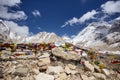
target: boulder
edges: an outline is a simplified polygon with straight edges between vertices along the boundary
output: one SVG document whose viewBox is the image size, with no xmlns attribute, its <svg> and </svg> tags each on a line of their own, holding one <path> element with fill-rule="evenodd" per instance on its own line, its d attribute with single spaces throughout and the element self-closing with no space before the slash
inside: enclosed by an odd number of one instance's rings
<svg viewBox="0 0 120 80">
<path fill-rule="evenodd" d="M 91 80 L 85 75 L 81 75 L 82 80 Z"/>
<path fill-rule="evenodd" d="M 105 80 L 106 78 L 106 76 L 104 74 L 100 73 L 93 73 L 93 75 L 97 78 L 104 79 Z"/>
<path fill-rule="evenodd" d="M 65 52 L 61 50 L 58 48 L 54 48 L 52 51 L 52 53 L 53 55 L 61 58 L 67 60 L 79 60 L 81 56 L 78 54 L 71 52 Z"/>
<path fill-rule="evenodd" d="M 23 76 L 23 77 L 26 76 L 29 70 L 27 67 L 20 67 L 16 68 L 16 69 L 14 73 L 13 72 L 14 75 Z"/>
<path fill-rule="evenodd" d="M 93 65 L 88 62 L 90 61 L 85 61 L 84 64 L 86 69 L 92 71 L 90 72 L 94 72 L 94 66 Z"/>
<path fill-rule="evenodd" d="M 54 77 L 51 75 L 43 73 L 39 73 L 35 78 L 35 80 L 54 80 Z"/>
<path fill-rule="evenodd" d="M 58 74 L 59 74 L 65 71 L 63 69 L 61 66 L 48 66 L 48 68 L 46 72 L 47 73 L 51 74 L 49 73 Z"/>
<path fill-rule="evenodd" d="M 75 74 L 79 72 L 76 70 L 72 70 L 67 66 L 65 66 L 65 72 L 68 74 Z"/>
</svg>

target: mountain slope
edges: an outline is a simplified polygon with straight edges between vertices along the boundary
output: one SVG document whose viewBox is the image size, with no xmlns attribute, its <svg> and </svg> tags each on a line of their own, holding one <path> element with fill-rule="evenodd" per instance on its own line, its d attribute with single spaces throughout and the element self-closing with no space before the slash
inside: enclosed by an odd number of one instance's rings
<svg viewBox="0 0 120 80">
<path fill-rule="evenodd" d="M 63 39 L 55 34 L 56 33 L 49 33 L 45 32 L 41 32 L 36 35 L 26 38 L 26 42 L 39 43 L 43 43 L 43 42 L 47 43 L 59 41 L 63 42 Z"/>
<path fill-rule="evenodd" d="M 120 44 L 120 20 L 116 20 L 118 21 L 114 21 L 113 25 L 111 25 L 107 23 L 100 23 L 94 22 L 90 24 L 76 36 L 73 40 L 74 44 L 75 44 L 81 47 L 88 48 L 92 48 L 103 49 L 120 50 L 120 46 L 119 48 Z"/>
</svg>

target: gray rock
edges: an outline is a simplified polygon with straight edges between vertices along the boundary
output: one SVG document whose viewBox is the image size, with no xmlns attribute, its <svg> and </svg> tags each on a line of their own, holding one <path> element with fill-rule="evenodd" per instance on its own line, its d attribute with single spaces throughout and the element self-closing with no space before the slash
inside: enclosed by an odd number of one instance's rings
<svg viewBox="0 0 120 80">
<path fill-rule="evenodd" d="M 29 69 L 26 67 L 18 67 L 17 69 L 16 67 L 16 71 L 15 69 L 14 75 L 23 76 L 23 77 L 27 75 Z"/>
<path fill-rule="evenodd" d="M 59 57 L 66 60 L 79 60 L 81 56 L 75 53 L 71 52 L 67 53 L 69 52 L 65 52 L 58 48 L 56 48 L 52 50 L 52 54 L 55 56 Z"/>
</svg>

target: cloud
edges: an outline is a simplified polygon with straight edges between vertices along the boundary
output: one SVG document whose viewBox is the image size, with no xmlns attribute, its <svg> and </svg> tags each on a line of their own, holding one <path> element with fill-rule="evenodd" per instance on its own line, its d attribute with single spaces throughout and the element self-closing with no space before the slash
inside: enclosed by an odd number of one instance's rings
<svg viewBox="0 0 120 80">
<path fill-rule="evenodd" d="M 5 20 L 4 22 L 7 26 L 8 24 L 8 28 L 9 27 L 11 32 L 13 32 L 17 33 L 17 35 L 21 36 L 25 36 L 26 34 L 26 37 L 29 33 L 29 27 L 27 26 L 21 26 L 16 23 L 12 21 L 7 21 Z"/>
<path fill-rule="evenodd" d="M 27 19 L 27 17 L 25 13 L 23 12 L 25 11 L 14 11 L 9 8 L 13 7 L 20 6 L 18 5 L 22 2 L 19 0 L 11 0 L 13 1 L 9 0 L 0 0 L 0 18 L 10 20 L 16 19 L 14 20 L 18 19 L 16 20 L 22 20 L 23 18 L 23 20 Z"/>
<path fill-rule="evenodd" d="M 40 16 L 41 16 L 40 12 L 38 10 L 34 10 L 32 13 L 35 17 Z"/>
<path fill-rule="evenodd" d="M 90 11 L 92 12 L 88 12 L 82 16 L 79 20 L 80 23 L 84 23 L 86 21 L 90 19 L 93 19 L 95 17 L 93 16 L 97 14 L 98 13 L 94 10 Z"/>
<path fill-rule="evenodd" d="M 101 5 L 102 11 L 104 11 L 104 12 L 109 14 L 120 13 L 120 0 L 116 1 L 108 1 L 104 4 Z"/>
<path fill-rule="evenodd" d="M 8 6 L 13 7 L 11 6 L 16 6 L 22 2 L 19 0 L 11 0 L 13 1 L 9 0 L 0 0 L 0 5 L 3 6 Z"/>
<path fill-rule="evenodd" d="M 92 11 L 86 13 L 81 17 L 79 19 L 75 17 L 72 18 L 74 19 L 71 19 L 66 22 L 65 23 L 65 24 L 61 26 L 62 28 L 68 25 L 72 26 L 73 24 L 80 23 L 81 24 L 88 20 L 96 18 L 93 16 L 97 14 L 96 10 L 92 10 Z"/>
<path fill-rule="evenodd" d="M 42 30 L 41 27 L 37 27 L 38 30 Z"/>
</svg>

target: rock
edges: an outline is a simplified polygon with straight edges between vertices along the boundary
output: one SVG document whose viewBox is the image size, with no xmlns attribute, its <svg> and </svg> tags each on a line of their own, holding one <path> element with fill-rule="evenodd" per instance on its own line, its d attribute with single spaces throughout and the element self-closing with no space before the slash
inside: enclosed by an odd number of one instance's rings
<svg viewBox="0 0 120 80">
<path fill-rule="evenodd" d="M 54 77 L 52 75 L 41 73 L 39 73 L 35 78 L 35 80 L 54 80 Z"/>
<path fill-rule="evenodd" d="M 65 66 L 65 72 L 68 74 L 75 74 L 79 72 L 75 70 L 71 70 L 68 66 Z"/>
<path fill-rule="evenodd" d="M 32 74 L 28 73 L 30 74 L 26 74 L 28 75 L 25 77 L 26 78 L 22 80 L 35 80 L 35 76 L 37 75 Z"/>
<path fill-rule="evenodd" d="M 27 75 L 29 69 L 26 67 L 18 67 L 17 69 L 16 67 L 16 71 L 15 69 L 14 75 L 23 76 L 23 77 Z"/>
<path fill-rule="evenodd" d="M 72 53 L 68 52 L 70 53 L 66 52 L 65 52 L 61 50 L 58 48 L 54 48 L 52 51 L 52 53 L 53 55 L 61 58 L 67 60 L 79 60 L 81 56 L 78 54 L 70 52 Z"/>
<path fill-rule="evenodd" d="M 86 69 L 92 71 L 90 72 L 94 72 L 94 66 L 89 63 L 89 61 L 85 61 L 84 64 Z"/>
<path fill-rule="evenodd" d="M 89 78 L 85 75 L 81 75 L 82 80 L 89 80 Z"/>
<path fill-rule="evenodd" d="M 97 78 L 104 79 L 105 80 L 106 78 L 106 76 L 104 74 L 100 73 L 93 73 L 93 75 Z"/>
<path fill-rule="evenodd" d="M 11 76 L 9 74 L 6 78 L 5 76 L 5 80 L 13 80 Z"/>
<path fill-rule="evenodd" d="M 39 70 L 42 71 L 46 71 L 46 70 L 48 67 L 48 65 L 46 65 L 39 67 Z"/>
<path fill-rule="evenodd" d="M 68 67 L 73 70 L 76 69 L 76 66 L 72 64 L 68 64 Z"/>
<path fill-rule="evenodd" d="M 81 80 L 80 75 L 68 75 L 67 79 L 65 80 Z"/>
<path fill-rule="evenodd" d="M 38 65 L 39 67 L 50 64 L 50 58 L 48 56 L 47 58 L 43 58 L 39 59 Z"/>
<path fill-rule="evenodd" d="M 51 74 L 49 73 L 58 74 L 59 74 L 65 71 L 63 69 L 61 66 L 48 66 L 48 68 L 46 72 L 47 73 Z"/>
<path fill-rule="evenodd" d="M 13 64 L 17 64 L 19 62 L 16 61 L 12 61 Z"/>
<path fill-rule="evenodd" d="M 1 67 L 0 69 L 0 78 L 4 77 L 3 76 L 3 73 Z"/>
<path fill-rule="evenodd" d="M 95 70 L 95 71 L 100 73 L 101 71 L 101 70 L 97 65 L 93 65 Z"/>
<path fill-rule="evenodd" d="M 67 76 L 66 73 L 63 73 L 58 76 L 60 77 L 55 80 L 66 80 Z"/>
<path fill-rule="evenodd" d="M 111 70 L 110 71 L 109 70 L 110 74 L 115 74 L 115 71 Z"/>
<path fill-rule="evenodd" d="M 48 53 L 43 53 L 43 55 L 38 58 L 46 58 L 50 56 L 50 54 Z"/>
<path fill-rule="evenodd" d="M 17 76 L 13 79 L 16 80 L 21 80 L 19 76 Z"/>
<path fill-rule="evenodd" d="M 36 74 L 39 74 L 40 73 L 39 69 L 33 68 L 32 72 Z"/>
<path fill-rule="evenodd" d="M 12 75 L 15 71 L 16 66 L 15 65 L 11 67 L 9 68 L 11 69 L 7 70 L 8 75 L 10 73 L 12 73 Z"/>
<path fill-rule="evenodd" d="M 89 79 L 90 80 L 96 80 L 94 76 L 90 76 Z"/>
<path fill-rule="evenodd" d="M 107 76 L 111 75 L 110 74 L 109 70 L 105 69 L 102 69 L 102 72 Z"/>
</svg>

